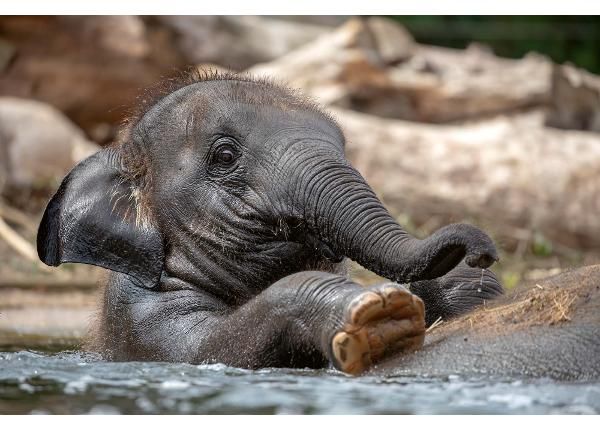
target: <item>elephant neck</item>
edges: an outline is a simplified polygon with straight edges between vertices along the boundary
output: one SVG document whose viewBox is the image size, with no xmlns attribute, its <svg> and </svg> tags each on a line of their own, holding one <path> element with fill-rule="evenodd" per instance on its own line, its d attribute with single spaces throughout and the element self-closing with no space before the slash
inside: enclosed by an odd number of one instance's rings
<svg viewBox="0 0 600 430">
<path fill-rule="evenodd" d="M 305 270 L 319 270 L 337 272 L 341 271 L 342 264 L 333 264 L 302 244 L 293 242 L 277 241 L 266 243 L 255 243 L 245 249 L 232 249 L 225 246 L 217 246 L 206 239 L 196 242 L 188 238 L 170 249 L 165 257 L 164 275 L 170 279 L 178 279 L 221 300 L 228 305 L 237 306 L 246 302 L 283 277 Z"/>
</svg>

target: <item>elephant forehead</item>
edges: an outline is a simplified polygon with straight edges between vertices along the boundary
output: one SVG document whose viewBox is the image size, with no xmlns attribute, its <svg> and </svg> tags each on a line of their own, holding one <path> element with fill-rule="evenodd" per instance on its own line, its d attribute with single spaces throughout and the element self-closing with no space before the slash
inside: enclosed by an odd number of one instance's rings
<svg viewBox="0 0 600 430">
<path fill-rule="evenodd" d="M 182 109 L 187 111 L 192 110 L 197 113 L 216 111 L 227 111 L 229 107 L 239 103 L 254 105 L 277 107 L 282 110 L 288 110 L 294 108 L 299 109 L 308 107 L 300 98 L 296 97 L 289 91 L 266 83 L 228 79 L 196 82 L 178 89 L 162 97 L 149 108 L 143 116 L 143 119 L 155 119 L 159 116 L 176 116 L 181 113 Z"/>
<path fill-rule="evenodd" d="M 179 94 L 184 96 L 204 96 L 209 102 L 229 106 L 237 104 L 244 104 L 256 106 L 267 106 L 284 111 L 318 110 L 315 104 L 291 90 L 276 85 L 270 82 L 263 80 L 251 80 L 234 78 L 196 82 L 175 92 L 175 95 Z"/>
<path fill-rule="evenodd" d="M 146 131 L 150 132 L 154 130 L 167 131 L 171 134 L 184 129 L 188 131 L 192 122 L 195 127 L 209 128 L 214 127 L 238 128 L 241 132 L 259 128 L 265 131 L 297 125 L 318 127 L 339 138 L 342 134 L 335 122 L 328 114 L 321 111 L 316 104 L 297 95 L 292 91 L 265 81 L 259 81 L 229 78 L 195 82 L 172 92 L 158 101 L 145 113 L 140 121 Z"/>
</svg>

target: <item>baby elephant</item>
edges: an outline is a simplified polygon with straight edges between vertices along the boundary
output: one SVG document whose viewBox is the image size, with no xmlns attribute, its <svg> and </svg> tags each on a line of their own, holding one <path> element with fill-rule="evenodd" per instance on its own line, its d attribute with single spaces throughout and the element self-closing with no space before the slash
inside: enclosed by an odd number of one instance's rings
<svg viewBox="0 0 600 430">
<path fill-rule="evenodd" d="M 205 363 L 220 362 L 239 367 L 322 367 L 330 364 L 347 373 L 358 374 L 389 354 L 414 350 L 423 344 L 426 312 L 428 323 L 464 312 L 503 291 L 491 272 L 481 273 L 498 258 L 491 238 L 475 227 L 462 224 L 450 225 L 421 240 L 412 237 L 393 219 L 359 173 L 345 159 L 343 133 L 332 118 L 292 92 L 267 82 L 234 75 L 211 75 L 183 82 L 145 108 L 125 128 L 117 143 L 82 161 L 70 172 L 47 207 L 38 232 L 38 253 L 47 265 L 75 262 L 97 265 L 111 270 L 93 337 L 94 347 L 111 360 L 154 360 Z M 364 288 L 339 273 L 346 257 L 393 281 Z M 399 283 L 412 283 L 409 289 Z"/>
</svg>

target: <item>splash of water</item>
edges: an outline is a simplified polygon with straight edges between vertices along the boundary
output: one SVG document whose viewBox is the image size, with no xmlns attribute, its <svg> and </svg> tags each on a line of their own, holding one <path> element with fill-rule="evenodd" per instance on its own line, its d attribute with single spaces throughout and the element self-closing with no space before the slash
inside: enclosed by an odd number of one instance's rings
<svg viewBox="0 0 600 430">
<path fill-rule="evenodd" d="M 481 276 L 480 279 L 479 286 L 477 290 L 478 293 L 481 293 L 482 291 L 483 282 L 484 274 L 486 269 L 484 268 L 482 268 Z"/>
</svg>

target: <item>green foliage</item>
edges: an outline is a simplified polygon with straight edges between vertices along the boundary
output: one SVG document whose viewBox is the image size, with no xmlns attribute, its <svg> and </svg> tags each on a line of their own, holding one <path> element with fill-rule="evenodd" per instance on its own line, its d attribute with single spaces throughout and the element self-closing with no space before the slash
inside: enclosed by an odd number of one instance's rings
<svg viewBox="0 0 600 430">
<path fill-rule="evenodd" d="M 506 290 L 510 290 L 516 287 L 519 283 L 521 279 L 521 275 L 519 273 L 511 271 L 505 271 L 500 274 L 502 284 Z"/>
<path fill-rule="evenodd" d="M 534 51 L 548 56 L 557 63 L 571 62 L 592 72 L 600 73 L 600 54 L 598 48 L 600 44 L 600 17 L 594 16 L 397 16 L 393 18 L 401 23 L 411 32 L 418 42 L 422 43 L 464 49 L 470 42 L 479 42 L 491 47 L 497 55 L 512 58 L 519 58 L 529 52 Z"/>
<path fill-rule="evenodd" d="M 553 250 L 552 244 L 543 234 L 539 232 L 535 232 L 533 236 L 532 245 L 532 251 L 534 255 L 539 256 L 545 257 L 551 255 Z"/>
</svg>

